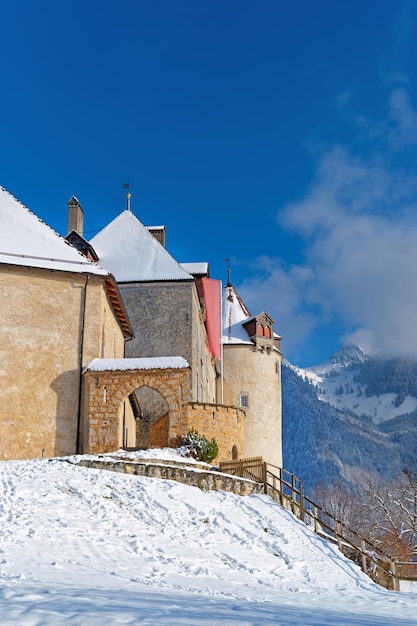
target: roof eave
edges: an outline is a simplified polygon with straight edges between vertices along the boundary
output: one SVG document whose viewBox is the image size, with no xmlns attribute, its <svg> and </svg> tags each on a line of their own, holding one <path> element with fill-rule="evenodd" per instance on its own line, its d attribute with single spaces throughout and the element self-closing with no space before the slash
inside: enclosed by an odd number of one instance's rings
<svg viewBox="0 0 417 626">
<path fill-rule="evenodd" d="M 109 275 L 105 280 L 107 293 L 111 304 L 121 327 L 124 337 L 129 340 L 135 337 L 132 326 L 125 308 L 115 279 L 113 275 Z"/>
<path fill-rule="evenodd" d="M 126 280 L 117 280 L 118 284 L 126 284 L 147 283 L 159 283 L 174 282 L 179 283 L 177 282 L 191 283 L 195 282 L 194 277 L 190 276 L 190 278 L 162 278 L 148 279 Z"/>
</svg>

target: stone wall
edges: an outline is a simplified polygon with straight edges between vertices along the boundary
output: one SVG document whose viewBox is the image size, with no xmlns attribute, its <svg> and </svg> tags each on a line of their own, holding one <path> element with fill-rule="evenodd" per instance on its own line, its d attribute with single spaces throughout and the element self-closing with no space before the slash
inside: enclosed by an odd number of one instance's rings
<svg viewBox="0 0 417 626">
<path fill-rule="evenodd" d="M 221 490 L 231 492 L 242 496 L 263 493 L 264 487 L 263 483 L 258 483 L 240 478 L 228 476 L 217 471 L 195 471 L 189 466 L 180 466 L 177 464 L 166 464 L 162 462 L 133 462 L 106 460 L 81 459 L 77 464 L 87 467 L 132 475 L 145 476 L 155 478 L 173 480 L 191 486 L 198 487 L 203 490 Z"/>
<path fill-rule="evenodd" d="M 215 438 L 219 448 L 219 455 L 216 459 L 216 462 L 232 460 L 232 450 L 235 445 L 240 452 L 243 446 L 243 433 L 245 417 L 245 412 L 240 408 L 214 404 L 188 403 L 182 406 L 182 414 L 179 425 L 180 427 L 178 434 L 184 434 L 189 430 L 193 428 L 200 434 L 206 436 L 209 440 Z"/>
<path fill-rule="evenodd" d="M 195 283 L 184 281 L 119 284 L 119 289 L 135 334 L 134 339 L 126 344 L 126 357 L 183 356 L 192 367 L 188 374 L 191 393 L 193 400 L 215 402 L 216 380 L 214 365 L 209 351 L 202 310 L 199 301 Z"/>
</svg>

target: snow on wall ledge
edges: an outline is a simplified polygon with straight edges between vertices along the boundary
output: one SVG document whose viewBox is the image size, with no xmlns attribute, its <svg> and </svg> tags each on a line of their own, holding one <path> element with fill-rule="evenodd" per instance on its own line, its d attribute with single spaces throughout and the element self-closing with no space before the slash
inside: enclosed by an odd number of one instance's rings
<svg viewBox="0 0 417 626">
<path fill-rule="evenodd" d="M 108 359 L 96 358 L 85 368 L 84 372 L 89 371 L 116 371 L 139 370 L 166 369 L 181 369 L 190 367 L 188 362 L 182 357 L 179 356 L 175 357 L 159 357 L 137 358 L 112 358 Z"/>
<path fill-rule="evenodd" d="M 132 475 L 171 480 L 191 486 L 197 487 L 203 490 L 220 490 L 243 496 L 263 493 L 264 484 L 229 475 L 214 470 L 198 469 L 191 467 L 184 462 L 176 465 L 157 463 L 150 461 L 141 462 L 136 459 L 131 463 L 124 459 L 120 461 L 97 457 L 81 457 L 76 459 L 77 465 L 97 469 Z"/>
</svg>

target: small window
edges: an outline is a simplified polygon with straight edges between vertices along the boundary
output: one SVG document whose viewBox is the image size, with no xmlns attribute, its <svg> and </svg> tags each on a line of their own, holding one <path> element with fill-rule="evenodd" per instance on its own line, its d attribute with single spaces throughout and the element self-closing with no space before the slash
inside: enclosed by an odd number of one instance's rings
<svg viewBox="0 0 417 626">
<path fill-rule="evenodd" d="M 271 328 L 269 326 L 265 326 L 265 337 L 270 338 L 271 338 Z"/>
<path fill-rule="evenodd" d="M 260 336 L 264 336 L 265 332 L 264 334 L 264 326 L 261 324 L 259 324 L 258 329 L 258 335 Z"/>
<path fill-rule="evenodd" d="M 249 397 L 247 393 L 241 393 L 240 396 L 240 406 L 243 407 L 248 407 L 249 405 Z"/>
</svg>

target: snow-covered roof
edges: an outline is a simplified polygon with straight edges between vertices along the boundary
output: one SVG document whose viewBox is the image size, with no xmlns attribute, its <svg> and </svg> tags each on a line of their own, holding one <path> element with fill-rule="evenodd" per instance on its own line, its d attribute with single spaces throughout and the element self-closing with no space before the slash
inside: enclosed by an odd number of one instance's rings
<svg viewBox="0 0 417 626">
<path fill-rule="evenodd" d="M 13 196 L 4 188 L 0 186 L 0 263 L 14 265 L 80 273 L 85 273 L 108 276 L 108 272 L 90 261 Z"/>
<path fill-rule="evenodd" d="M 116 371 L 139 370 L 168 369 L 180 369 L 189 368 L 189 363 L 182 357 L 176 355 L 171 357 L 127 358 L 96 358 L 85 368 L 84 372 L 89 371 Z"/>
<path fill-rule="evenodd" d="M 188 273 L 192 275 L 201 275 L 208 276 L 209 272 L 209 266 L 208 262 L 194 262 L 190 263 L 181 263 L 181 267 Z"/>
<path fill-rule="evenodd" d="M 99 263 L 113 274 L 118 282 L 183 281 L 189 281 L 194 280 L 152 235 L 148 230 L 134 215 L 130 210 L 125 210 L 93 238 L 90 243 L 94 248 L 99 257 Z"/>
<path fill-rule="evenodd" d="M 247 332 L 241 323 L 248 321 L 253 318 L 248 310 L 232 285 L 227 285 L 223 290 L 223 323 L 222 344 L 247 344 L 254 345 L 249 337 Z"/>
</svg>

